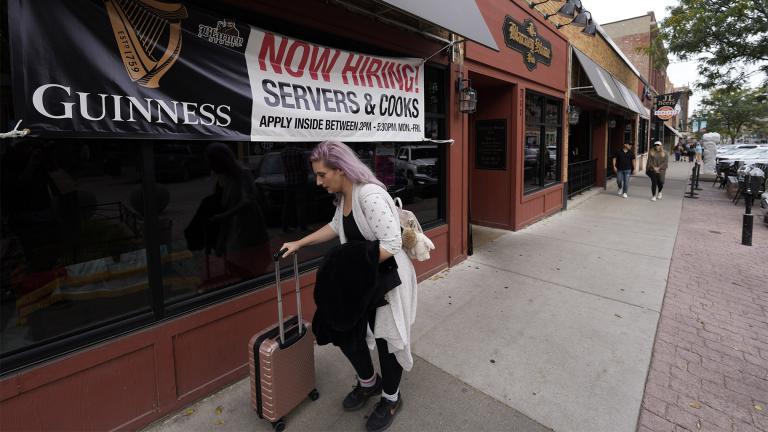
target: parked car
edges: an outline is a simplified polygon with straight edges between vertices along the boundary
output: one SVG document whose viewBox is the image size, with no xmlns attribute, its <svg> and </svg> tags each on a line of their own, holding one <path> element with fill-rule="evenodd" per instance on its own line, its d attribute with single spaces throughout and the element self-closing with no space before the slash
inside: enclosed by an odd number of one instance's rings
<svg viewBox="0 0 768 432">
<path fill-rule="evenodd" d="M 734 145 L 721 145 L 717 147 L 717 152 L 716 161 L 733 161 L 756 162 L 768 162 L 768 145 L 762 144 L 736 144 Z"/>
<path fill-rule="evenodd" d="M 156 175 L 159 181 L 186 181 L 192 178 L 202 176 L 209 174 L 210 170 L 205 151 L 206 142 L 162 142 L 155 145 L 155 167 Z"/>
<path fill-rule="evenodd" d="M 557 146 L 553 145 L 548 145 L 547 148 L 549 155 L 550 160 L 553 161 L 557 160 Z"/>
<path fill-rule="evenodd" d="M 396 175 L 404 177 L 410 184 L 415 186 L 424 185 L 436 185 L 438 181 L 437 163 L 438 157 L 438 147 L 434 145 L 420 146 L 403 146 L 398 151 L 395 166 Z"/>
</svg>

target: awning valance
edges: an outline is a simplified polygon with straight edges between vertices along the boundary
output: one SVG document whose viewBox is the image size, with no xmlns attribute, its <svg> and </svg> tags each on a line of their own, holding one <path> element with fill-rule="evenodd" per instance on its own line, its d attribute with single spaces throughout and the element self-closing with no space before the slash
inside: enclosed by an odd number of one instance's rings
<svg viewBox="0 0 768 432">
<path fill-rule="evenodd" d="M 640 116 L 648 119 L 650 111 L 643 105 L 639 97 L 621 82 L 614 78 L 615 82 L 622 92 L 622 94 L 630 107 L 631 110 L 639 114 Z"/>
<path fill-rule="evenodd" d="M 646 110 L 636 95 L 628 88 L 614 77 L 606 70 L 600 66 L 578 49 L 574 48 L 573 52 L 587 75 L 594 91 L 597 96 L 621 107 L 625 108 L 642 116 L 647 117 Z"/>
<path fill-rule="evenodd" d="M 675 135 L 680 138 L 683 138 L 683 135 L 677 130 L 676 129 L 665 124 L 664 126 Z"/>
<path fill-rule="evenodd" d="M 423 20 L 497 51 L 500 51 L 477 5 L 475 0 L 376 0 L 377 2 L 391 6 L 402 12 Z"/>
</svg>

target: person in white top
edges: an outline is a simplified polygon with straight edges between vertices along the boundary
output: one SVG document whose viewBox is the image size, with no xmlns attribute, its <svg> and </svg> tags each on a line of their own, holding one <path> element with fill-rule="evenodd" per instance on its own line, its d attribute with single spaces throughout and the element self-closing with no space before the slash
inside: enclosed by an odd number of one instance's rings
<svg viewBox="0 0 768 432">
<path fill-rule="evenodd" d="M 368 240 L 378 240 L 380 244 L 379 263 L 394 257 L 398 267 L 399 285 L 388 292 L 385 298 L 388 304 L 378 307 L 370 316 L 367 338 L 349 346 L 340 347 L 356 371 L 359 382 L 343 401 L 343 408 L 349 412 L 363 408 L 370 397 L 381 392 L 381 398 L 368 418 L 366 425 L 367 431 L 382 431 L 390 426 L 402 404 L 399 386 L 403 370 L 411 370 L 413 363 L 410 346 L 411 326 L 415 320 L 417 300 L 416 275 L 412 262 L 403 249 L 399 219 L 395 204 L 384 186 L 348 146 L 338 141 L 324 141 L 316 146 L 310 157 L 317 184 L 336 196 L 336 210 L 331 222 L 313 233 L 297 241 L 285 243 L 282 248 L 287 250 L 283 256 L 288 256 L 305 246 L 321 243 L 339 237 L 341 243 L 346 243 L 350 237 Z M 369 350 L 373 350 L 374 346 L 378 348 L 381 376 L 375 374 Z"/>
</svg>

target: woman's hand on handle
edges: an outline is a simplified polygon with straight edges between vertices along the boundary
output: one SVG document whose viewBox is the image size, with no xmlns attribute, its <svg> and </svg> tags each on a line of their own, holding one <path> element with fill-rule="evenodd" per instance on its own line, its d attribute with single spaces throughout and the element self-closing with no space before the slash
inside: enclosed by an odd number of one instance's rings
<svg viewBox="0 0 768 432">
<path fill-rule="evenodd" d="M 337 237 L 337 233 L 327 224 L 316 231 L 299 240 L 291 242 L 287 242 L 282 245 L 281 250 L 288 249 L 280 256 L 283 258 L 287 257 L 296 252 L 303 247 L 320 243 L 330 240 Z"/>
<path fill-rule="evenodd" d="M 302 245 L 299 241 L 294 241 L 292 242 L 287 242 L 283 244 L 281 248 L 281 252 L 284 251 L 280 258 L 285 258 L 295 253 L 300 249 L 301 249 Z"/>
</svg>

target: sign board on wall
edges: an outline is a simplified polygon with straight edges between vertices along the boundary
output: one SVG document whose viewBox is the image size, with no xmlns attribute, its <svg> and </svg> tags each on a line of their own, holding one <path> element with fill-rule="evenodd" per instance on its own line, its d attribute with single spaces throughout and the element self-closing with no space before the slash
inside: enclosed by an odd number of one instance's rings
<svg viewBox="0 0 768 432">
<path fill-rule="evenodd" d="M 333 138 L 348 141 L 420 141 L 424 135 L 424 67 L 422 59 L 380 57 L 323 46 L 265 31 L 225 17 L 212 16 L 179 2 L 172 3 L 147 0 L 101 0 L 35 1 L 9 0 L 13 87 L 16 116 L 37 136 L 106 137 L 168 139 L 214 139 L 268 141 L 316 141 Z"/>
<path fill-rule="evenodd" d="M 475 126 L 476 132 L 475 151 L 475 165 L 477 169 L 494 170 L 506 170 L 507 147 L 506 119 L 496 119 L 477 121 Z"/>
<path fill-rule="evenodd" d="M 654 105 L 654 114 L 658 119 L 666 121 L 678 114 L 680 109 L 678 103 L 682 92 L 680 92 L 658 95 L 655 100 Z"/>
<path fill-rule="evenodd" d="M 521 23 L 507 15 L 504 21 L 503 30 L 505 43 L 507 47 L 519 52 L 523 55 L 523 60 L 529 71 L 535 69 L 538 63 L 548 66 L 551 64 L 552 56 L 552 47 L 550 42 L 539 35 L 536 27 L 531 19 L 526 19 Z"/>
</svg>

